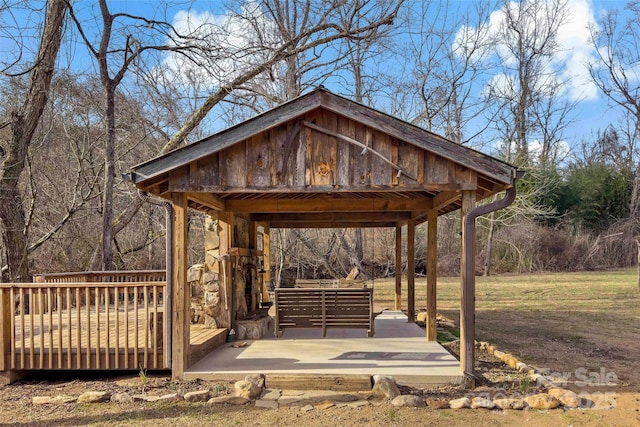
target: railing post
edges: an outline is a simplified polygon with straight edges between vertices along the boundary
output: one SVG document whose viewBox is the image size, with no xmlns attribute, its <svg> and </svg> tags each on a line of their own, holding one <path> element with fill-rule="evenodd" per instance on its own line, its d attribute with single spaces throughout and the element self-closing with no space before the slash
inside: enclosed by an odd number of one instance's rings
<svg viewBox="0 0 640 427">
<path fill-rule="evenodd" d="M 0 363 L 0 371 L 5 371 L 8 351 L 10 347 L 11 333 L 10 329 L 11 327 L 11 321 L 12 311 L 10 305 L 10 288 L 0 288 Z"/>
</svg>

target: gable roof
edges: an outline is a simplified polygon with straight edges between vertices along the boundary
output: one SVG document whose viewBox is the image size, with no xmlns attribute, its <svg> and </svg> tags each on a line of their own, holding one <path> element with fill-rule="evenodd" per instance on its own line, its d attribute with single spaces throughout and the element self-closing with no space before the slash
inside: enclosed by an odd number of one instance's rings
<svg viewBox="0 0 640 427">
<path fill-rule="evenodd" d="M 254 117 L 203 139 L 137 165 L 131 167 L 131 179 L 136 184 L 143 182 L 229 147 L 248 138 L 301 116 L 317 108 L 322 108 L 343 115 L 372 128 L 475 171 L 503 184 L 511 185 L 516 168 L 512 165 L 473 149 L 456 143 L 436 134 L 384 113 L 330 92 L 321 86 L 312 91 Z"/>
<path fill-rule="evenodd" d="M 253 221 L 269 222 L 275 227 L 367 227 L 388 226 L 412 220 L 418 223 L 426 221 L 428 212 L 434 210 L 442 214 L 461 208 L 463 191 L 474 191 L 476 201 L 513 187 L 518 171 L 514 166 L 376 110 L 334 94 L 321 87 L 264 113 L 196 142 L 131 168 L 130 178 L 139 189 L 167 198 L 176 193 L 185 193 L 190 207 L 206 211 L 224 211 L 248 214 Z"/>
</svg>

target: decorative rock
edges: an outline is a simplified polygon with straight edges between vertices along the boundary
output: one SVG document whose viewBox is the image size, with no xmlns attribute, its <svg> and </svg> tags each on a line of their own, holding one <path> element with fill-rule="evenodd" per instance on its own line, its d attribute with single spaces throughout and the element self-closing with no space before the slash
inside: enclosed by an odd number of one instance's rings
<svg viewBox="0 0 640 427">
<path fill-rule="evenodd" d="M 273 401 L 277 400 L 281 397 L 282 393 L 280 390 L 278 390 L 264 389 L 260 397 L 260 399 Z"/>
<path fill-rule="evenodd" d="M 188 402 L 204 402 L 208 401 L 210 397 L 210 393 L 209 390 L 197 390 L 199 391 L 194 391 L 188 392 L 184 394 L 184 400 Z"/>
<path fill-rule="evenodd" d="M 535 381 L 537 385 L 551 387 L 553 386 L 553 382 L 544 376 L 533 371 L 533 373 L 530 372 L 529 375 L 530 380 Z"/>
<path fill-rule="evenodd" d="M 309 404 L 302 407 L 300 409 L 301 412 L 309 412 L 313 410 L 314 408 L 313 406 Z"/>
<path fill-rule="evenodd" d="M 200 281 L 201 276 L 204 269 L 204 265 L 202 264 L 197 264 L 190 267 L 187 271 L 187 282 L 195 282 Z"/>
<path fill-rule="evenodd" d="M 473 409 L 493 409 L 495 408 L 495 404 L 492 400 L 482 397 L 474 397 L 471 401 L 470 407 Z"/>
<path fill-rule="evenodd" d="M 430 399 L 425 401 L 428 407 L 435 409 L 445 409 L 449 408 L 449 402 L 445 401 L 437 400 L 432 400 Z"/>
<path fill-rule="evenodd" d="M 384 397 L 391 400 L 400 395 L 401 394 L 393 378 L 384 376 L 375 375 L 374 378 L 375 383 L 372 389 L 372 395 L 380 397 Z"/>
<path fill-rule="evenodd" d="M 53 398 L 51 403 L 62 404 L 64 404 L 73 403 L 77 401 L 77 397 L 68 395 L 58 395 Z"/>
<path fill-rule="evenodd" d="M 133 398 L 134 402 L 138 402 L 145 401 L 146 399 L 146 395 L 142 394 L 135 394 L 131 396 Z"/>
<path fill-rule="evenodd" d="M 167 402 L 182 401 L 183 397 L 177 393 L 170 393 L 172 394 L 168 394 L 160 396 L 157 400 L 158 401 L 169 401 Z"/>
<path fill-rule="evenodd" d="M 127 393 L 116 393 L 111 396 L 110 401 L 116 403 L 130 403 L 134 402 L 134 398 L 130 395 Z"/>
<path fill-rule="evenodd" d="M 243 397 L 237 396 L 231 396 L 227 395 L 227 396 L 214 397 L 208 400 L 208 404 L 224 404 L 239 405 L 243 405 L 247 404 L 250 400 Z"/>
<path fill-rule="evenodd" d="M 576 393 L 570 390 L 559 388 L 553 388 L 548 390 L 548 394 L 553 397 L 557 399 L 563 406 L 570 408 L 577 408 L 580 404 L 580 399 Z"/>
<path fill-rule="evenodd" d="M 419 396 L 411 395 L 400 395 L 392 399 L 391 404 L 396 407 L 425 407 L 426 405 L 425 400 Z"/>
<path fill-rule="evenodd" d="M 329 400 L 326 400 L 314 405 L 315 409 L 317 409 L 324 410 L 335 406 L 335 404 L 334 402 Z"/>
<path fill-rule="evenodd" d="M 273 400 L 267 400 L 261 399 L 255 401 L 255 406 L 257 407 L 273 409 L 278 409 L 279 405 L 277 401 Z"/>
<path fill-rule="evenodd" d="M 529 396 L 524 398 L 524 401 L 530 408 L 544 410 L 553 409 L 557 408 L 560 404 L 559 400 L 552 396 L 546 393 L 541 393 Z"/>
<path fill-rule="evenodd" d="M 503 363 L 514 369 L 516 368 L 518 361 L 513 355 L 506 353 L 500 358 Z"/>
<path fill-rule="evenodd" d="M 462 397 L 464 398 L 454 399 L 450 401 L 449 402 L 449 407 L 452 409 L 456 409 L 469 408 L 471 403 L 470 399 L 467 397 Z"/>
<path fill-rule="evenodd" d="M 52 403 L 52 397 L 48 396 L 36 396 L 32 397 L 32 404 L 35 405 L 48 404 Z"/>
<path fill-rule="evenodd" d="M 520 410 L 524 409 L 526 405 L 522 399 L 510 398 L 502 398 L 500 399 L 495 399 L 494 401 L 495 407 L 505 410 L 508 409 Z"/>
<path fill-rule="evenodd" d="M 77 403 L 97 403 L 106 402 L 110 400 L 112 394 L 106 392 L 89 391 L 91 392 L 86 392 L 80 395 L 77 400 Z"/>
<path fill-rule="evenodd" d="M 250 381 L 243 380 L 241 381 L 237 381 L 234 385 L 234 392 L 235 396 L 239 396 L 248 399 L 255 399 L 261 395 L 262 389 L 252 382 Z"/>
<path fill-rule="evenodd" d="M 249 375 L 245 377 L 245 381 L 247 381 L 251 382 L 257 386 L 261 389 L 263 389 L 265 385 L 265 378 L 264 374 L 252 374 L 254 375 Z"/>
</svg>

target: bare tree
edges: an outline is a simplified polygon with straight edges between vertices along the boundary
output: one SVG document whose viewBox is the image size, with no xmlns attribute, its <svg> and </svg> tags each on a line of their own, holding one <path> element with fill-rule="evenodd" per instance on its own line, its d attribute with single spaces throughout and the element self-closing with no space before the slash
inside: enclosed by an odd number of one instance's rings
<svg viewBox="0 0 640 427">
<path fill-rule="evenodd" d="M 11 132 L 10 141 L 4 154 L 0 178 L 0 218 L 3 228 L 3 246 L 7 248 L 6 252 L 9 281 L 25 281 L 30 280 L 28 260 L 28 248 L 26 236 L 26 217 L 22 197 L 18 188 L 18 182 L 24 170 L 28 149 L 48 99 L 50 85 L 55 67 L 55 63 L 61 43 L 67 6 L 65 0 L 51 0 L 47 5 L 38 52 L 33 64 L 28 70 L 30 77 L 30 82 L 22 105 L 11 113 L 11 117 L 4 123 L 0 124 L 0 129 L 10 125 Z"/>
<path fill-rule="evenodd" d="M 615 108 L 626 112 L 624 116 L 627 120 L 626 135 L 631 149 L 629 153 L 636 160 L 633 168 L 635 175 L 631 200 L 629 208 L 630 215 L 626 235 L 637 242 L 638 248 L 638 286 L 640 290 L 640 228 L 637 223 L 640 218 L 640 163 L 637 159 L 636 142 L 640 133 L 640 92 L 638 66 L 640 59 L 638 26 L 640 25 L 640 2 L 632 1 L 627 4 L 626 8 L 628 13 L 626 19 L 620 16 L 617 11 L 613 10 L 601 15 L 599 27 L 593 26 L 590 29 L 592 43 L 598 56 L 596 61 L 591 62 L 588 66 L 592 80 Z"/>
<path fill-rule="evenodd" d="M 141 56 L 148 51 L 186 51 L 194 47 L 188 43 L 189 36 L 179 35 L 170 23 L 126 13 L 111 13 L 106 0 L 100 0 L 99 4 L 102 29 L 99 40 L 94 42 L 75 11 L 75 6 L 70 6 L 71 16 L 82 39 L 97 63 L 104 96 L 104 110 L 106 130 L 104 161 L 103 203 L 101 248 L 102 252 L 101 269 L 106 270 L 113 269 L 114 215 L 114 190 L 116 175 L 116 91 L 131 68 L 142 60 Z M 181 39 L 181 44 L 164 42 L 160 43 L 153 42 L 159 36 L 169 41 Z"/>
</svg>

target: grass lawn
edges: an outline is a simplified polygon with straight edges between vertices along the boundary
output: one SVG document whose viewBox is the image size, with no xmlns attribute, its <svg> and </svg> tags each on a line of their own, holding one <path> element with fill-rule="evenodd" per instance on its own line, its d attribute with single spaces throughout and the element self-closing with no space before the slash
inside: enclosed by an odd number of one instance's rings
<svg viewBox="0 0 640 427">
<path fill-rule="evenodd" d="M 540 368 L 548 368 L 553 372 L 570 373 L 569 383 L 576 380 L 576 372 L 598 373 L 615 373 L 620 386 L 638 389 L 640 378 L 637 368 L 637 362 L 640 351 L 640 293 L 635 269 L 612 271 L 493 276 L 476 278 L 476 339 L 489 341 L 527 363 Z M 460 303 L 460 278 L 456 277 L 438 278 L 438 312 L 458 322 Z M 374 284 L 376 309 L 393 308 L 394 280 L 376 280 Z M 417 278 L 416 283 L 416 311 L 426 306 L 426 278 Z M 406 282 L 403 282 L 403 309 L 406 309 Z"/>
</svg>

